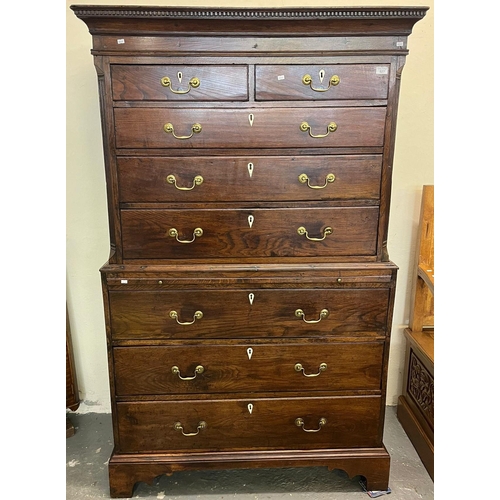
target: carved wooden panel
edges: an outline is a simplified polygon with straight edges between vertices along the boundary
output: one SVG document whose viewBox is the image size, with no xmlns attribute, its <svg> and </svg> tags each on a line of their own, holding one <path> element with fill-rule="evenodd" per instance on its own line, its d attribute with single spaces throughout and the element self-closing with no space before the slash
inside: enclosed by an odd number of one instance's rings
<svg viewBox="0 0 500 500">
<path fill-rule="evenodd" d="M 434 378 L 419 359 L 413 350 L 411 350 L 410 359 L 407 391 L 418 406 L 429 424 L 433 427 L 434 417 Z"/>
</svg>

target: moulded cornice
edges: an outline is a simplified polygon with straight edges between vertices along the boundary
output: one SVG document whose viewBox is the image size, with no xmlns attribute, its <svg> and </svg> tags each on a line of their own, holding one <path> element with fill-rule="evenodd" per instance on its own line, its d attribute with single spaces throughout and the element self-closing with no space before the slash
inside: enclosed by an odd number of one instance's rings
<svg viewBox="0 0 500 500">
<path fill-rule="evenodd" d="M 391 7 L 309 8 L 295 9 L 281 8 L 265 9 L 243 8 L 170 8 L 146 6 L 115 6 L 72 5 L 71 8 L 79 18 L 98 17 L 131 18 L 156 18 L 179 19 L 259 19 L 263 20 L 294 19 L 367 19 L 408 18 L 420 19 L 425 16 L 428 7 Z"/>
</svg>

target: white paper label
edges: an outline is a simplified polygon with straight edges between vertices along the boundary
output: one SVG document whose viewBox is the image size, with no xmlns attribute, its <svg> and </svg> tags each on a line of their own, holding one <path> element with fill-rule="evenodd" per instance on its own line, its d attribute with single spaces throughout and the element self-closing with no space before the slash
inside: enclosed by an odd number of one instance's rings
<svg viewBox="0 0 500 500">
<path fill-rule="evenodd" d="M 404 45 L 404 43 L 400 41 L 398 42 L 396 42 L 396 46 L 399 47 L 403 47 Z"/>
<path fill-rule="evenodd" d="M 124 44 L 125 42 L 125 40 L 123 39 L 117 39 L 117 43 L 120 44 Z"/>
<path fill-rule="evenodd" d="M 286 79 L 285 78 L 285 76 L 284 75 L 280 75 L 277 77 L 278 81 Z"/>
<path fill-rule="evenodd" d="M 383 75 L 388 74 L 388 67 L 376 67 L 376 74 L 381 75 Z"/>
<path fill-rule="evenodd" d="M 126 279 L 122 279 L 121 282 L 121 284 L 127 284 L 128 282 L 128 280 Z"/>
</svg>

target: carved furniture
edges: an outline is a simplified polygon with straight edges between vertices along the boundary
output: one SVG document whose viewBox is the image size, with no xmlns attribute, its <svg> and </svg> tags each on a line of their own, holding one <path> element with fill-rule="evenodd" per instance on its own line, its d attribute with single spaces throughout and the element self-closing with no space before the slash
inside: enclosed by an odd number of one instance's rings
<svg viewBox="0 0 500 500">
<path fill-rule="evenodd" d="M 101 270 L 106 320 L 115 447 L 109 462 L 111 497 L 129 497 L 135 483 L 179 470 L 323 465 L 366 477 L 369 489 L 383 490 L 388 488 L 390 458 L 383 443 L 387 366 L 397 268 L 387 254 L 387 232 L 399 86 L 407 51 L 407 36 L 428 8 L 218 9 L 146 7 L 71 6 L 77 16 L 86 23 L 93 38 L 92 52 L 98 75 L 108 196 L 111 255 Z"/>
<path fill-rule="evenodd" d="M 403 392 L 398 401 L 397 415 L 405 431 L 412 442 L 430 476 L 434 479 L 434 185 L 424 185 L 423 190 L 416 256 L 416 263 L 414 268 L 412 296 L 409 327 L 405 329 L 406 345 L 405 368 L 403 383 Z"/>
</svg>

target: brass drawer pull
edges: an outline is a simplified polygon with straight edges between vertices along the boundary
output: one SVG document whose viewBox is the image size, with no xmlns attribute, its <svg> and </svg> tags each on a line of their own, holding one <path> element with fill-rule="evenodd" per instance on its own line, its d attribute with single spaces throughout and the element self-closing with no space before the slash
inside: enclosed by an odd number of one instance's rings
<svg viewBox="0 0 500 500">
<path fill-rule="evenodd" d="M 312 86 L 312 79 L 311 75 L 307 74 L 302 77 L 302 83 L 305 85 L 309 85 L 312 90 L 318 92 L 325 92 L 329 90 L 332 86 L 336 86 L 340 83 L 340 79 L 338 75 L 334 75 L 330 78 L 328 87 L 326 88 L 316 88 Z"/>
<path fill-rule="evenodd" d="M 301 173 L 298 178 L 300 183 L 305 184 L 307 183 L 307 186 L 312 189 L 321 189 L 325 188 L 328 184 L 329 183 L 333 183 L 335 180 L 335 176 L 333 173 L 329 173 L 326 177 L 324 185 L 320 186 L 314 186 L 310 184 L 308 176 L 304 173 Z"/>
<path fill-rule="evenodd" d="M 200 80 L 196 77 L 191 78 L 188 84 L 188 89 L 186 90 L 175 90 L 172 88 L 171 81 L 169 77 L 165 76 L 165 77 L 161 78 L 161 85 L 170 89 L 172 93 L 177 94 L 185 94 L 189 93 L 192 88 L 196 88 L 200 86 Z"/>
<path fill-rule="evenodd" d="M 201 374 L 204 372 L 204 368 L 201 364 L 195 367 L 195 372 L 194 376 L 190 377 L 185 377 L 181 376 L 179 367 L 177 366 L 173 366 L 171 370 L 173 374 L 176 374 L 181 380 L 188 381 L 192 380 L 196 378 L 197 374 Z"/>
<path fill-rule="evenodd" d="M 193 236 L 192 240 L 181 240 L 178 238 L 178 234 L 179 234 L 176 228 L 171 228 L 168 233 L 170 237 L 174 237 L 179 243 L 191 243 L 195 241 L 196 237 L 200 237 L 204 234 L 202 228 L 195 228 L 193 232 Z"/>
<path fill-rule="evenodd" d="M 202 311 L 197 311 L 195 312 L 193 317 L 193 321 L 189 322 L 183 322 L 179 321 L 179 316 L 177 312 L 178 311 L 173 310 L 171 311 L 170 311 L 169 315 L 171 319 L 175 319 L 179 325 L 190 325 L 194 324 L 196 320 L 199 320 L 203 318 L 203 314 Z"/>
<path fill-rule="evenodd" d="M 305 235 L 308 240 L 313 241 L 323 241 L 328 235 L 332 234 L 333 230 L 330 226 L 325 227 L 323 231 L 323 237 L 319 238 L 311 237 L 308 234 L 308 232 L 305 227 L 302 226 L 297 229 L 297 233 L 300 235 Z"/>
<path fill-rule="evenodd" d="M 308 429 L 304 428 L 304 420 L 301 418 L 297 418 L 295 421 L 295 425 L 302 428 L 305 432 L 319 432 L 321 429 L 327 422 L 326 418 L 322 417 L 319 421 L 319 428 L 317 429 Z"/>
<path fill-rule="evenodd" d="M 301 309 L 297 309 L 295 312 L 295 316 L 299 318 L 302 318 L 305 323 L 312 324 L 318 323 L 323 319 L 324 319 L 329 316 L 329 311 L 326 309 L 322 309 L 320 312 L 320 316 L 318 320 L 306 320 L 304 311 Z M 296 364 L 296 368 L 297 370 L 297 366 Z"/>
<path fill-rule="evenodd" d="M 180 422 L 176 422 L 174 425 L 174 429 L 177 431 L 181 431 L 183 435 L 189 437 L 198 435 L 200 431 L 204 429 L 208 426 L 207 425 L 205 421 L 200 421 L 198 424 L 197 428 L 197 432 L 193 433 L 185 433 L 183 428 Z"/>
<path fill-rule="evenodd" d="M 180 140 L 189 139 L 196 133 L 200 133 L 202 130 L 202 128 L 201 124 L 197 123 L 193 124 L 191 128 L 192 131 L 190 135 L 186 136 L 178 136 L 175 134 L 174 127 L 172 123 L 166 123 L 163 128 L 166 133 L 171 133 L 175 138 Z"/>
<path fill-rule="evenodd" d="M 329 123 L 327 127 L 327 133 L 325 134 L 313 135 L 311 132 L 311 126 L 306 122 L 302 122 L 300 126 L 300 130 L 304 132 L 308 132 L 311 138 L 323 138 L 329 135 L 330 132 L 335 132 L 338 128 L 336 123 L 334 122 Z"/>
<path fill-rule="evenodd" d="M 202 176 L 200 175 L 195 176 L 193 180 L 193 185 L 190 187 L 178 187 L 175 175 L 171 174 L 167 176 L 166 180 L 169 184 L 173 184 L 174 185 L 176 189 L 183 191 L 189 191 L 202 184 L 204 180 Z"/>
<path fill-rule="evenodd" d="M 327 364 L 322 362 L 319 366 L 319 372 L 314 374 L 306 374 L 304 369 L 302 365 L 300 363 L 296 363 L 298 364 L 295 364 L 295 371 L 299 372 L 302 371 L 303 375 L 306 377 L 316 377 L 318 376 L 327 369 Z"/>
</svg>

